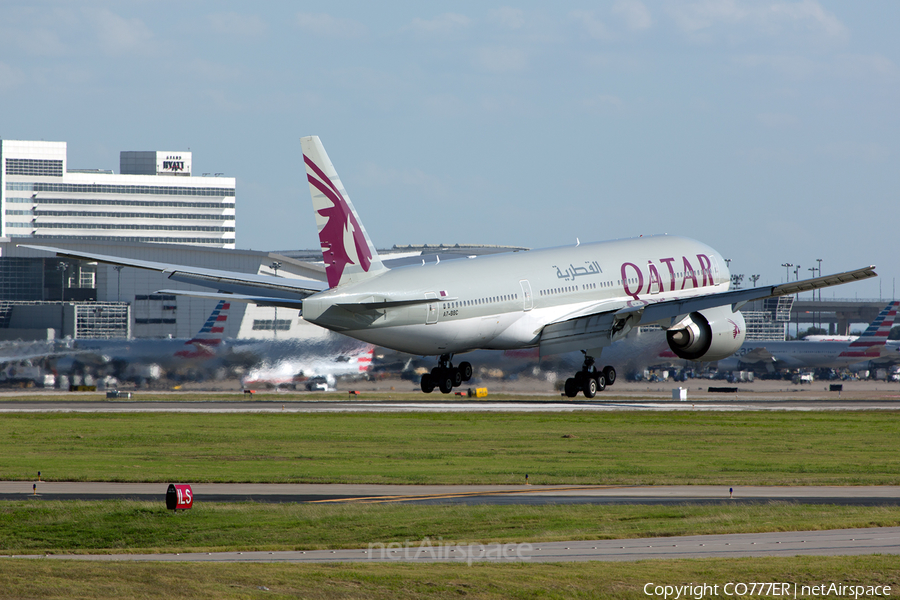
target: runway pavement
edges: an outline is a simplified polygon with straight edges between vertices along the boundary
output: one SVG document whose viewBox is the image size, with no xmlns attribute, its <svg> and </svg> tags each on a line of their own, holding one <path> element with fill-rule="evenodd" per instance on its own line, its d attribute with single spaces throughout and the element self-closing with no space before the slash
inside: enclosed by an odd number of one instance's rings
<svg viewBox="0 0 900 600">
<path fill-rule="evenodd" d="M 157 412 L 180 413 L 333 413 L 356 412 L 587 412 L 620 411 L 826 411 L 900 410 L 900 401 L 879 399 L 875 400 L 849 399 L 844 400 L 788 399 L 765 399 L 733 396 L 722 400 L 700 399 L 689 401 L 672 401 L 624 398 L 594 401 L 579 400 L 563 402 L 554 399 L 525 401 L 519 400 L 488 401 L 466 400 L 449 401 L 437 399 L 428 401 L 407 399 L 394 401 L 314 401 L 280 400 L 230 401 L 109 401 L 99 400 L 35 401 L 25 400 L 0 402 L 0 413 L 150 413 Z"/>
<path fill-rule="evenodd" d="M 446 562 L 518 562 L 631 561 L 655 559 L 710 558 L 728 558 L 758 556 L 900 554 L 900 527 L 791 532 L 690 536 L 615 540 L 505 544 L 479 544 L 461 545 L 420 541 L 403 544 L 374 544 L 365 548 L 307 551 L 155 554 L 71 555 L 27 555 L 10 557 L 53 560 L 191 562 L 266 562 L 299 563 L 362 562 L 414 562 L 423 563 Z"/>
<path fill-rule="evenodd" d="M 900 486 L 757 486 L 730 488 L 723 486 L 643 486 L 501 485 L 405 485 L 198 483 L 192 485 L 195 502 L 233 502 L 237 501 L 342 503 L 491 504 L 562 504 L 581 503 L 604 504 L 670 504 L 757 503 L 780 501 L 807 504 L 884 505 L 900 505 Z M 168 483 L 57 482 L 0 481 L 0 500 L 76 500 L 132 499 L 163 502 Z"/>
</svg>

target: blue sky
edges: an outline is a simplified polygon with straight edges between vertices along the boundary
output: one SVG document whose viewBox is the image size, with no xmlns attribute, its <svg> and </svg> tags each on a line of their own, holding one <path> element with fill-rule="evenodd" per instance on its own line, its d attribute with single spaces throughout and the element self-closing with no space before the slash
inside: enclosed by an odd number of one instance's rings
<svg viewBox="0 0 900 600">
<path fill-rule="evenodd" d="M 298 138 L 319 134 L 375 244 L 472 243 L 542 247 L 655 233 L 679 233 L 705 241 L 732 260 L 732 272 L 761 275 L 760 284 L 782 282 L 785 262 L 800 264 L 803 278 L 821 257 L 825 273 L 877 263 L 881 279 L 835 289 L 836 297 L 890 297 L 900 273 L 896 259 L 900 106 L 900 2 L 865 3 L 711 0 L 541 3 L 199 2 L 7 1 L 0 4 L 0 138 L 67 141 L 70 168 L 117 168 L 120 150 L 192 150 L 195 172 L 221 172 L 237 178 L 237 246 L 275 251 L 318 246 Z"/>
</svg>

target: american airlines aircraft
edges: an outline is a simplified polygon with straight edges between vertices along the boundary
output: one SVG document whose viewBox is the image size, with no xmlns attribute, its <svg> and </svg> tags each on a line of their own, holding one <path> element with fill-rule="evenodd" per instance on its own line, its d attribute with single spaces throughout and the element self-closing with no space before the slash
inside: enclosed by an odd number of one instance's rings
<svg viewBox="0 0 900 600">
<path fill-rule="evenodd" d="M 744 343 L 744 320 L 738 309 L 751 300 L 797 293 L 876 276 L 873 265 L 838 274 L 772 286 L 729 291 L 730 274 L 721 253 L 702 243 L 685 237 L 662 235 L 500 254 L 389 269 L 382 262 L 318 137 L 302 137 L 301 142 L 328 281 L 305 280 L 189 267 L 28 245 L 70 257 L 166 272 L 172 280 L 217 289 L 218 293 L 166 292 L 300 309 L 306 321 L 366 342 L 413 354 L 438 356 L 437 366 L 420 380 L 423 392 L 448 392 L 472 376 L 470 362 L 452 363 L 454 356 L 475 349 L 539 348 L 542 355 L 582 350 L 584 357 L 582 368 L 566 381 L 565 393 L 572 398 L 580 391 L 589 399 L 617 379 L 614 366 L 596 367 L 602 350 L 640 324 L 657 323 L 667 330 L 668 345 L 679 358 L 697 361 L 713 361 L 731 356 Z"/>
<path fill-rule="evenodd" d="M 886 344 L 891 329 L 895 321 L 900 301 L 893 301 L 885 307 L 863 333 L 852 341 L 761 341 L 747 342 L 732 356 L 718 362 L 719 371 L 739 370 L 761 365 L 770 372 L 779 369 L 814 368 L 845 368 L 853 365 L 870 361 L 877 363 L 890 363 L 898 354 L 896 346 Z"/>
<path fill-rule="evenodd" d="M 315 346 L 308 348 L 306 353 L 285 357 L 275 361 L 266 360 L 253 367 L 242 380 L 242 387 L 247 388 L 258 386 L 273 387 L 277 389 L 286 387 L 296 389 L 298 385 L 306 385 L 307 390 L 324 389 L 333 389 L 339 376 L 362 376 L 368 372 L 372 363 L 375 347 L 364 343 L 355 349 L 338 354 L 317 352 Z M 323 388 L 317 385 L 325 384 Z"/>
</svg>

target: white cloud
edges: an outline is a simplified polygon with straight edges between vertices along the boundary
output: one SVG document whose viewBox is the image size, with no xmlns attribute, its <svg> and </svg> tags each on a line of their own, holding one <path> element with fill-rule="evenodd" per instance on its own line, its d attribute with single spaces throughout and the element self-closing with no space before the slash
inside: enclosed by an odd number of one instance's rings
<svg viewBox="0 0 900 600">
<path fill-rule="evenodd" d="M 445 13 L 433 19 L 428 20 L 417 18 L 413 19 L 411 26 L 414 31 L 420 35 L 433 36 L 449 36 L 469 27 L 471 20 L 467 17 L 463 15 L 454 13 Z"/>
<path fill-rule="evenodd" d="M 34 56 L 55 57 L 65 56 L 70 51 L 68 47 L 59 37 L 55 31 L 41 27 L 34 29 L 28 29 L 12 28 L 0 31 L 0 36 L 10 42 L 10 46 L 14 47 L 17 51 Z"/>
<path fill-rule="evenodd" d="M 733 58 L 735 62 L 740 65 L 753 68 L 758 67 L 766 67 L 794 79 L 811 77 L 825 70 L 822 64 L 804 56 L 796 55 L 744 55 Z"/>
<path fill-rule="evenodd" d="M 652 25 L 652 20 L 650 12 L 640 0 L 617 0 L 612 9 L 612 13 L 623 18 L 628 28 L 633 31 L 649 29 Z"/>
<path fill-rule="evenodd" d="M 99 46 L 109 54 L 138 53 L 142 54 L 151 52 L 150 45 L 153 41 L 153 34 L 141 19 L 122 17 L 106 9 L 101 9 L 87 14 L 88 20 L 93 24 Z"/>
<path fill-rule="evenodd" d="M 769 35 L 779 34 L 786 29 L 796 29 L 807 30 L 827 38 L 840 39 L 846 38 L 848 34 L 847 29 L 837 17 L 826 10 L 816 0 L 803 0 L 799 2 L 778 2 L 756 3 L 740 2 L 736 0 L 701 0 L 690 4 L 674 3 L 669 5 L 669 12 L 679 29 L 688 34 L 709 34 L 729 26 L 738 26 Z"/>
<path fill-rule="evenodd" d="M 569 15 L 578 22 L 592 38 L 607 41 L 611 40 L 614 36 L 605 23 L 596 17 L 592 11 L 573 11 Z"/>
<path fill-rule="evenodd" d="M 794 79 L 803 79 L 824 76 L 843 78 L 876 79 L 895 79 L 900 76 L 900 72 L 894 62 L 880 54 L 865 55 L 861 54 L 839 54 L 832 57 L 816 60 L 800 55 L 746 55 L 738 56 L 733 59 L 736 64 L 750 68 L 765 67 Z"/>
<path fill-rule="evenodd" d="M 336 18 L 324 13 L 298 13 L 296 16 L 296 23 L 302 30 L 315 35 L 325 37 L 350 38 L 357 38 L 363 36 L 366 32 L 366 28 L 363 24 L 353 20 Z"/>
<path fill-rule="evenodd" d="M 209 15 L 208 19 L 213 31 L 220 34 L 233 36 L 246 37 L 257 37 L 263 35 L 267 29 L 267 24 L 258 16 L 229 12 L 227 13 L 217 13 Z"/>
<path fill-rule="evenodd" d="M 528 66 L 528 57 L 525 51 L 517 48 L 503 47 L 483 47 L 476 51 L 474 62 L 476 66 L 486 71 L 498 73 L 509 72 L 520 72 L 526 70 Z"/>
<path fill-rule="evenodd" d="M 501 7 L 501 8 L 491 11 L 490 15 L 492 19 L 498 22 L 504 27 L 510 29 L 520 29 L 525 23 L 525 19 L 523 11 L 509 7 Z"/>
<path fill-rule="evenodd" d="M 841 142 L 833 142 L 821 146 L 815 150 L 817 153 L 826 157 L 843 161 L 846 160 L 858 160 L 868 162 L 886 162 L 890 157 L 890 150 L 886 147 L 877 143 Z"/>
<path fill-rule="evenodd" d="M 843 54 L 835 57 L 834 72 L 839 75 L 850 77 L 873 77 L 889 79 L 896 79 L 900 73 L 895 63 L 888 58 L 880 54 L 865 55 L 861 54 Z"/>
<path fill-rule="evenodd" d="M 835 15 L 827 11 L 815 0 L 804 0 L 798 3 L 774 3 L 768 9 L 768 21 L 772 23 L 781 22 L 790 22 L 801 24 L 810 29 L 818 30 L 831 37 L 846 37 L 847 29 Z"/>
</svg>

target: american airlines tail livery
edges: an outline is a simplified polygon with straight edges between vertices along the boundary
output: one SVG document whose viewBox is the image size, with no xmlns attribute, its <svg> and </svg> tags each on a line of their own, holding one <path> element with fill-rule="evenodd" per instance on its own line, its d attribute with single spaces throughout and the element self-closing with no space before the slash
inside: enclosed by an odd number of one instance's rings
<svg viewBox="0 0 900 600">
<path fill-rule="evenodd" d="M 206 358 L 214 356 L 224 337 L 225 324 L 230 307 L 230 303 L 224 300 L 220 300 L 196 336 L 185 342 L 185 348 L 175 353 L 175 357 L 188 358 Z"/>
<path fill-rule="evenodd" d="M 571 398 L 579 392 L 590 398 L 616 380 L 615 366 L 597 367 L 602 350 L 640 324 L 657 323 L 667 330 L 667 344 L 680 359 L 712 361 L 729 357 L 739 349 L 745 337 L 744 319 L 738 309 L 749 301 L 812 290 L 876 276 L 873 265 L 842 273 L 773 286 L 729 291 L 730 273 L 721 254 L 707 245 L 685 237 L 662 235 L 483 256 L 389 269 L 382 262 L 318 136 L 301 138 L 304 159 L 323 256 L 327 282 L 204 269 L 35 246 L 65 256 L 166 272 L 172 280 L 217 289 L 217 294 L 167 290 L 160 293 L 182 294 L 300 309 L 306 321 L 366 342 L 413 354 L 438 356 L 436 367 L 420 381 L 423 392 L 448 392 L 471 377 L 473 367 L 467 362 L 453 363 L 454 356 L 476 349 L 539 348 L 542 355 L 582 350 L 584 366 L 566 381 L 565 392 Z"/>
</svg>

